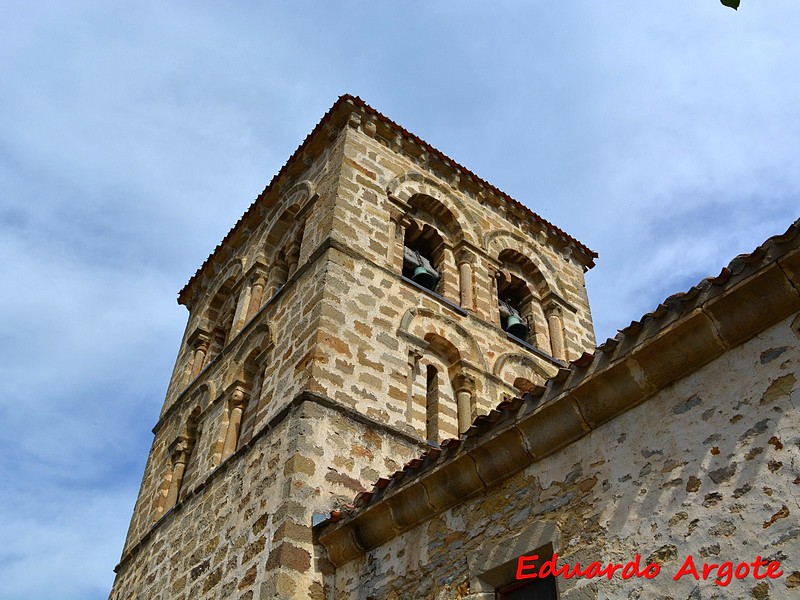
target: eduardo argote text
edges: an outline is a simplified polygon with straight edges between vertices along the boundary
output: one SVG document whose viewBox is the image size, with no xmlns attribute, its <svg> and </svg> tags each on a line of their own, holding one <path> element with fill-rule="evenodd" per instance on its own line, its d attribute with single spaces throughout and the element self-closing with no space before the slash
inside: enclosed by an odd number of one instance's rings
<svg viewBox="0 0 800 600">
<path fill-rule="evenodd" d="M 654 562 L 641 566 L 641 558 L 639 554 L 626 563 L 612 563 L 602 564 L 594 561 L 583 568 L 578 562 L 573 565 L 567 563 L 557 564 L 558 555 L 554 554 L 550 558 L 537 566 L 539 555 L 522 556 L 518 557 L 516 579 L 521 580 L 556 576 L 566 579 L 575 578 L 604 578 L 611 580 L 616 576 L 623 580 L 634 578 L 653 579 L 661 573 L 661 567 Z M 774 579 L 783 576 L 779 561 L 767 561 L 758 556 L 752 561 L 712 563 L 696 563 L 692 555 L 688 555 L 681 565 L 672 576 L 673 580 L 678 581 L 685 577 L 699 580 L 713 579 L 715 584 L 725 587 L 734 579 L 744 579 L 750 577 L 757 581 L 767 578 Z"/>
</svg>

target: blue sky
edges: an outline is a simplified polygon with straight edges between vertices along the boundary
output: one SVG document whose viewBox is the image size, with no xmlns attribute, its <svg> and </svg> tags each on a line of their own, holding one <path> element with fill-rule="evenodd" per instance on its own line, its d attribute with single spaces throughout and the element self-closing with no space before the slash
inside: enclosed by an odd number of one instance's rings
<svg viewBox="0 0 800 600">
<path fill-rule="evenodd" d="M 110 589 L 166 386 L 187 316 L 174 297 L 339 94 L 353 93 L 600 253 L 587 281 L 599 342 L 656 306 L 666 295 L 685 289 L 788 226 L 800 213 L 800 75 L 800 4 L 794 0 L 745 0 L 737 13 L 713 0 L 525 2 L 430 1 L 394 2 L 22 2 L 3 0 L 0 30 L 0 255 L 0 508 L 0 598 L 17 600 L 104 599 Z"/>
</svg>

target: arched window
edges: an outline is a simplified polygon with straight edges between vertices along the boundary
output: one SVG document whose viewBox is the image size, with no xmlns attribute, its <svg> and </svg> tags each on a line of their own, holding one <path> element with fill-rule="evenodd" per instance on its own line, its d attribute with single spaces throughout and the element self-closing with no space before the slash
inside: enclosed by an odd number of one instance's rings
<svg viewBox="0 0 800 600">
<path fill-rule="evenodd" d="M 461 367 L 461 357 L 458 350 L 452 343 L 435 333 L 429 333 L 424 336 L 428 346 L 420 362 L 425 365 L 425 431 L 426 439 L 437 443 L 444 439 L 457 437 L 469 428 L 475 415 L 475 380 Z"/>
<path fill-rule="evenodd" d="M 427 365 L 426 372 L 426 439 L 435 443 L 439 442 L 439 396 L 438 373 L 437 368 L 432 365 Z"/>
<path fill-rule="evenodd" d="M 302 243 L 305 230 L 305 220 L 296 221 L 296 205 L 290 210 L 285 211 L 275 223 L 272 229 L 265 239 L 264 255 L 269 263 L 269 272 L 267 284 L 268 299 L 277 294 L 298 269 Z"/>
<path fill-rule="evenodd" d="M 185 434 L 189 441 L 189 450 L 186 457 L 187 458 L 185 471 L 179 486 L 179 493 L 178 500 L 183 497 L 190 484 L 197 484 L 201 470 L 201 452 L 199 452 L 200 440 L 202 436 L 202 428 L 200 422 L 200 408 L 196 407 L 188 419 Z"/>
</svg>

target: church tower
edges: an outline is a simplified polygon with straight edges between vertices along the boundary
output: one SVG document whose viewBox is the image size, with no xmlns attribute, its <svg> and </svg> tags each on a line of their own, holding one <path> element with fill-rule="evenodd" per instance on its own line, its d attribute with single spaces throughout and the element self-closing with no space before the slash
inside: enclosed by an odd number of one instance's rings
<svg viewBox="0 0 800 600">
<path fill-rule="evenodd" d="M 501 401 L 533 389 L 595 344 L 584 278 L 596 255 L 576 240 L 355 97 L 345 95 L 338 100 L 181 291 L 178 300 L 190 313 L 161 414 L 153 429 L 154 438 L 111 597 L 115 599 L 221 598 L 250 599 L 295 598 L 323 600 L 327 557 L 313 536 L 314 516 L 327 513 L 448 438 L 456 438 Z"/>
</svg>

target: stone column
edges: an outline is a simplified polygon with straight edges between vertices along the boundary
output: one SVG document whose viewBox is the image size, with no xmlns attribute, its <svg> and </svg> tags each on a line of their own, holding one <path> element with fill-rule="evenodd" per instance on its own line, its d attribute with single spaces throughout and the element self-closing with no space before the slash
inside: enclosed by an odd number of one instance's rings
<svg viewBox="0 0 800 600">
<path fill-rule="evenodd" d="M 231 396 L 230 402 L 228 426 L 225 440 L 222 452 L 222 462 L 236 451 L 241 427 L 243 413 L 246 402 L 246 396 L 243 390 L 237 387 L 233 392 Z"/>
<path fill-rule="evenodd" d="M 556 308 L 551 306 L 548 310 L 548 318 L 547 316 L 550 337 L 551 355 L 555 358 L 562 361 L 566 360 L 563 325 L 561 316 Z"/>
<path fill-rule="evenodd" d="M 457 397 L 457 404 L 458 424 L 459 434 L 463 434 L 472 425 L 472 399 L 474 387 L 474 379 L 467 374 L 462 372 L 457 375 L 453 383 L 454 390 Z"/>
<path fill-rule="evenodd" d="M 262 306 L 263 292 L 266 285 L 266 278 L 263 273 L 258 272 L 255 277 L 251 285 L 248 308 L 245 319 L 245 323 L 248 323 L 256 314 Z"/>
<path fill-rule="evenodd" d="M 191 449 L 191 440 L 185 436 L 180 436 L 173 443 L 171 452 L 172 454 L 172 474 L 170 484 L 165 501 L 164 506 L 165 511 L 170 509 L 177 503 L 178 497 L 185 471 Z"/>
<path fill-rule="evenodd" d="M 204 366 L 210 343 L 210 337 L 204 333 L 196 335 L 193 345 L 193 355 L 189 381 L 190 382 L 198 377 Z"/>
<path fill-rule="evenodd" d="M 474 310 L 473 299 L 472 266 L 472 257 L 463 251 L 459 256 L 458 260 L 459 278 L 459 284 L 461 303 L 462 308 L 466 310 Z"/>
<path fill-rule="evenodd" d="M 234 311 L 234 315 L 228 340 L 232 340 L 241 330 L 246 322 L 246 315 L 248 308 L 250 296 L 250 286 L 242 286 Z"/>
</svg>

